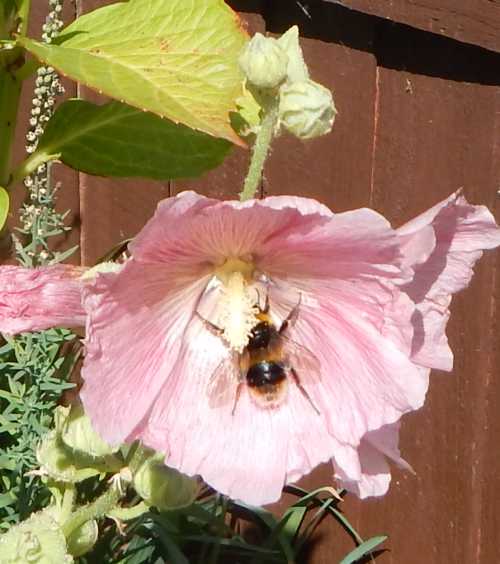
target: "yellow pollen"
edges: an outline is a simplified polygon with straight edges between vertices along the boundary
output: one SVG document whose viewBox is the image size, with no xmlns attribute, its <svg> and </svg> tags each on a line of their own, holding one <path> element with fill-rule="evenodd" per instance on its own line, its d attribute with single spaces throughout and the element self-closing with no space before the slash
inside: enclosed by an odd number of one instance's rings
<svg viewBox="0 0 500 564">
<path fill-rule="evenodd" d="M 217 268 L 215 272 L 222 284 L 219 308 L 220 313 L 217 324 L 223 331 L 222 335 L 231 349 L 241 353 L 248 343 L 251 330 L 257 322 L 258 309 L 252 285 L 254 266 L 250 263 L 237 259 L 228 259 L 222 266 Z"/>
</svg>

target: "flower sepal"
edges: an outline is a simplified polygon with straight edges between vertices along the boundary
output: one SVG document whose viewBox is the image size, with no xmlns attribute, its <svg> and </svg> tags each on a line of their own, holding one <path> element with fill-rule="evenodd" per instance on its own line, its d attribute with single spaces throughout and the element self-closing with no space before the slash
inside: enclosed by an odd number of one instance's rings
<svg viewBox="0 0 500 564">
<path fill-rule="evenodd" d="M 55 412 L 55 430 L 48 433 L 42 440 L 37 449 L 36 454 L 40 469 L 35 472 L 53 480 L 70 483 L 76 483 L 88 478 L 102 473 L 119 472 L 123 465 L 123 461 L 118 457 L 111 454 L 95 456 L 96 452 L 105 453 L 109 447 L 90 429 L 90 423 L 85 421 L 86 417 L 76 410 L 73 419 L 69 419 L 71 415 L 71 409 L 60 405 Z M 90 452 L 82 449 L 91 448 Z M 78 431 L 81 431 L 81 436 L 78 436 Z"/>
</svg>

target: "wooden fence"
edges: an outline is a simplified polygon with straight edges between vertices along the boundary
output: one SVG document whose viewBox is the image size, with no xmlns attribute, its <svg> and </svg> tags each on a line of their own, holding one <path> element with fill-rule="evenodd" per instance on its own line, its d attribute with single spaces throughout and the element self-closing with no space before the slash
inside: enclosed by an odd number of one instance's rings
<svg viewBox="0 0 500 564">
<path fill-rule="evenodd" d="M 305 55 L 313 78 L 332 89 L 339 112 L 332 135 L 305 143 L 284 136 L 275 143 L 262 186 L 262 194 L 294 194 L 315 197 L 337 211 L 370 205 L 398 226 L 462 186 L 470 202 L 486 204 L 500 220 L 500 54 L 500 4 L 498 0 L 402 0 L 347 0 L 343 1 L 243 0 L 230 4 L 241 12 L 251 31 L 282 32 L 296 22 L 300 27 Z M 349 495 L 342 508 L 362 535 L 389 534 L 388 549 L 376 562 L 391 564 L 492 564 L 500 562 L 500 360 L 497 310 L 500 291 L 497 275 L 500 253 L 490 253 L 480 261 L 471 286 L 454 300 L 448 334 L 456 357 L 453 374 L 434 373 L 425 407 L 404 419 L 401 451 L 415 469 L 417 476 L 394 470 L 391 492 L 383 498 L 361 502 Z M 222 167 L 195 181 L 162 183 L 150 181 L 103 179 L 56 167 L 56 177 L 62 184 L 60 208 L 71 208 L 72 233 L 61 245 L 80 244 L 80 252 L 72 259 L 89 265 L 116 243 L 136 233 L 153 212 L 158 200 L 188 188 L 217 197 L 232 197 L 240 190 L 249 154 L 237 148 Z M 315 564 L 334 564 L 353 544 L 334 520 L 326 519 L 321 526 L 306 561 Z M 67 19 L 106 4 L 105 0 L 77 0 L 64 6 Z M 309 488 L 331 482 L 331 467 L 326 464 L 300 482 Z M 33 33 L 39 34 L 48 2 L 36 0 Z M 26 120 L 31 97 L 26 91 L 21 113 Z M 97 96 L 82 88 L 78 94 L 94 101 Z M 25 143 L 20 135 L 17 145 L 19 161 Z M 75 85 L 65 82 L 69 97 L 77 92 Z M 17 204 L 24 198 L 22 186 L 17 189 Z"/>
</svg>

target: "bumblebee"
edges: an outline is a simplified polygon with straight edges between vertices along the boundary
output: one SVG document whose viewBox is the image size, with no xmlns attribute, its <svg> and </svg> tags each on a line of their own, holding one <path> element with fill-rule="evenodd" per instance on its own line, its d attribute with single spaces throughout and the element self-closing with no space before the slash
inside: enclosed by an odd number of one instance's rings
<svg viewBox="0 0 500 564">
<path fill-rule="evenodd" d="M 208 393 L 210 405 L 215 408 L 233 401 L 233 415 L 243 387 L 246 386 L 253 401 L 259 406 L 266 409 L 279 407 L 286 399 L 290 385 L 295 385 L 317 413 L 319 413 L 305 388 L 315 384 L 320 379 L 320 364 L 317 358 L 306 348 L 291 340 L 286 334 L 297 320 L 300 302 L 294 307 L 278 329 L 274 324 L 269 313 L 269 300 L 267 299 L 263 310 L 259 306 L 256 316 L 256 323 L 250 333 L 248 343 L 241 353 L 232 352 L 230 356 L 224 359 L 213 373 L 209 383 Z M 211 329 L 220 334 L 219 328 L 209 322 Z"/>
</svg>

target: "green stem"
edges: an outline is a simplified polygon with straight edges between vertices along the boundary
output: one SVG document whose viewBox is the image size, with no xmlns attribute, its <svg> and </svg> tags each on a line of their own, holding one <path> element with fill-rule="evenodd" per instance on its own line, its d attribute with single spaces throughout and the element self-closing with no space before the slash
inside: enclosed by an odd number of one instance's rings
<svg viewBox="0 0 500 564">
<path fill-rule="evenodd" d="M 24 50 L 18 47 L 11 50 L 3 51 L 0 57 L 0 185 L 5 186 L 9 183 L 11 155 L 22 83 L 15 73 L 24 63 Z M 31 0 L 22 0 L 19 5 L 17 15 L 20 22 L 17 30 L 20 35 L 25 35 L 28 25 Z M 3 33 L 7 34 L 7 39 L 11 39 L 10 34 L 15 30 L 3 29 Z"/>
<path fill-rule="evenodd" d="M 12 145 L 14 137 L 17 114 L 21 90 L 21 86 L 7 66 L 0 68 L 0 185 L 6 187 L 9 181 Z"/>
<path fill-rule="evenodd" d="M 18 10 L 18 15 L 21 22 L 19 28 L 19 35 L 25 36 L 28 30 L 29 16 L 31 4 L 31 0 L 21 0 Z"/>
<path fill-rule="evenodd" d="M 261 181 L 264 164 L 268 154 L 271 142 L 273 138 L 278 116 L 278 99 L 272 98 L 263 106 L 264 114 L 259 131 L 256 137 L 255 143 L 252 150 L 252 156 L 250 166 L 245 180 L 243 189 L 240 195 L 240 201 L 245 201 L 254 198 Z"/>
<path fill-rule="evenodd" d="M 79 527 L 89 520 L 101 518 L 115 507 L 117 503 L 122 496 L 119 485 L 113 483 L 108 490 L 93 502 L 84 506 L 79 509 L 63 524 L 62 529 L 66 538 Z"/>
<path fill-rule="evenodd" d="M 70 516 L 73 510 L 74 503 L 76 498 L 76 490 L 74 484 L 68 484 L 64 492 L 62 501 L 61 512 L 61 521 L 63 522 L 67 520 Z"/>
<path fill-rule="evenodd" d="M 60 153 L 50 154 L 45 151 L 36 151 L 26 159 L 13 171 L 7 186 L 8 187 L 36 171 L 40 165 L 52 160 L 60 158 Z"/>
</svg>

